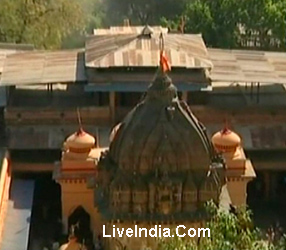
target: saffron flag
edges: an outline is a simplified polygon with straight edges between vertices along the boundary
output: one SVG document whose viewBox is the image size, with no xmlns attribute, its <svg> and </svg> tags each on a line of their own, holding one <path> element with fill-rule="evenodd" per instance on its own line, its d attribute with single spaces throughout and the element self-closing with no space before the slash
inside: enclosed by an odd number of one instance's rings
<svg viewBox="0 0 286 250">
<path fill-rule="evenodd" d="M 164 73 L 165 72 L 169 71 L 171 70 L 171 66 L 169 61 L 164 52 L 165 51 L 161 51 L 160 54 L 160 65 Z"/>
</svg>

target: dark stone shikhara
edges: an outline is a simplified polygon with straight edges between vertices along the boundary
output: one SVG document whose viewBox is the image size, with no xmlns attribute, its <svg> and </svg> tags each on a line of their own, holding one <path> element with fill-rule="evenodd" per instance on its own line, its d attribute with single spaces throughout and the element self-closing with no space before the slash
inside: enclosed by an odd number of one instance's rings
<svg viewBox="0 0 286 250">
<path fill-rule="evenodd" d="M 176 87 L 172 84 L 172 80 L 163 72 L 159 69 L 154 81 L 149 87 L 145 97 L 126 117 L 121 124 L 110 145 L 110 149 L 101 157 L 98 167 L 96 194 L 96 204 L 106 220 L 141 221 L 175 223 L 181 221 L 199 221 L 205 219 L 204 202 L 211 200 L 218 202 L 222 187 L 225 183 L 224 165 L 221 158 L 216 154 L 211 143 L 208 138 L 204 127 L 194 116 L 186 104 L 178 99 Z"/>
</svg>

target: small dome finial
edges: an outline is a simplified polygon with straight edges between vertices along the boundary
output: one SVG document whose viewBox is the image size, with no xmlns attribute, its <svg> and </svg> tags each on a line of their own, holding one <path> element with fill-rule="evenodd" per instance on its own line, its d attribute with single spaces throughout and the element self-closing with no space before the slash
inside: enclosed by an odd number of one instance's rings
<svg viewBox="0 0 286 250">
<path fill-rule="evenodd" d="M 224 126 L 222 130 L 216 133 L 212 136 L 212 142 L 216 150 L 220 152 L 235 152 L 235 151 L 241 144 L 241 140 L 240 136 L 235 133 L 229 129 L 229 124 L 227 119 L 225 119 Z"/>
<path fill-rule="evenodd" d="M 96 138 L 85 131 L 83 130 L 82 125 L 79 108 L 77 108 L 77 115 L 79 127 L 77 131 L 68 137 L 65 142 L 65 148 L 66 148 L 71 152 L 77 153 L 78 154 L 91 152 L 89 151 L 96 146 Z"/>
<path fill-rule="evenodd" d="M 228 134 L 230 131 L 229 127 L 229 123 L 227 117 L 225 117 L 224 122 L 224 126 L 221 132 L 223 134 Z"/>
</svg>

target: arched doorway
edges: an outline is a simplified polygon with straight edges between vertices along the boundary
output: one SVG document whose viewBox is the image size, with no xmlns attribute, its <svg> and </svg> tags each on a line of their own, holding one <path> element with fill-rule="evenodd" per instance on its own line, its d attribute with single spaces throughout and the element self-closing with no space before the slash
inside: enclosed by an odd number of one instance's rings
<svg viewBox="0 0 286 250">
<path fill-rule="evenodd" d="M 74 232 L 80 242 L 86 241 L 92 239 L 92 233 L 90 229 L 90 216 L 85 210 L 82 206 L 78 206 L 69 217 L 68 220 L 68 226 L 70 230 L 73 226 L 75 228 Z"/>
</svg>

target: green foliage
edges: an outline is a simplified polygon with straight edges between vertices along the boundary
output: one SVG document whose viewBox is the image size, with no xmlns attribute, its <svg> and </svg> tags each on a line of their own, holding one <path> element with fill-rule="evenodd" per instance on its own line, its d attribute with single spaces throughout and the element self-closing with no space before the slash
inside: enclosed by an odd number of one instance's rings
<svg viewBox="0 0 286 250">
<path fill-rule="evenodd" d="M 84 28 L 83 12 L 81 6 L 74 0 L 1 0 L 0 9 L 0 42 L 21 43 L 29 43 L 33 44 L 38 48 L 60 48 L 63 38 L 70 34 L 75 30 L 80 30 Z"/>
<path fill-rule="evenodd" d="M 263 239 L 262 234 L 258 229 L 254 227 L 251 217 L 251 212 L 244 208 L 237 209 L 235 212 L 228 212 L 219 210 L 214 203 L 211 202 L 207 204 L 207 209 L 211 217 L 204 227 L 205 228 L 210 228 L 211 237 L 191 238 L 187 236 L 185 237 L 161 238 L 159 241 L 159 250 L 232 250 L 280 250 L 285 249 L 285 238 L 283 237 L 275 243 Z"/>
<path fill-rule="evenodd" d="M 186 33 L 201 33 L 209 47 L 235 48 L 249 47 L 249 41 L 251 46 L 266 50 L 273 49 L 285 50 L 286 40 L 286 0 L 280 0 L 175 0 L 60 0 L 0 0 L 0 42 L 25 43 L 32 43 L 38 48 L 45 48 L 49 49 L 63 47 L 67 48 L 83 46 L 86 34 L 91 34 L 94 28 L 113 25 L 122 25 L 124 19 L 129 19 L 132 25 L 156 25 L 161 24 L 173 30 L 178 30 L 184 16 L 184 29 Z"/>
<path fill-rule="evenodd" d="M 104 3 L 106 10 L 106 14 L 105 23 L 109 25 L 122 25 L 125 18 L 129 19 L 132 25 L 143 25 L 147 24 L 152 25 L 158 25 L 162 17 L 169 19 L 175 18 L 178 14 L 182 13 L 188 0 L 164 0 L 160 1 L 156 0 L 105 0 Z"/>
<path fill-rule="evenodd" d="M 221 0 L 214 1 L 208 0 L 194 0 L 189 3 L 186 8 L 184 15 L 187 17 L 186 28 L 187 31 L 193 33 L 202 33 L 205 40 L 208 45 L 216 47 L 235 47 L 236 37 L 238 33 L 238 29 L 239 15 L 236 11 L 239 5 L 239 1 L 233 0 L 227 0 L 229 1 Z"/>
<path fill-rule="evenodd" d="M 83 29 L 77 29 L 75 30 L 67 36 L 65 38 L 62 43 L 62 47 L 65 48 L 80 48 L 84 47 L 85 41 L 87 34 L 91 34 L 93 33 L 93 29 L 102 27 L 103 23 L 104 15 L 105 17 L 104 7 L 102 3 L 102 0 L 75 0 L 78 4 L 82 10 L 83 14 L 83 19 L 85 28 Z"/>
<path fill-rule="evenodd" d="M 182 13 L 178 14 L 186 17 L 186 22 L 185 31 L 189 33 L 202 33 L 205 40 L 208 46 L 229 48 L 250 46 L 246 43 L 252 42 L 254 47 L 258 47 L 262 49 L 285 49 L 286 23 L 286 0 L 221 0 L 191 0 L 187 2 L 186 7 Z M 177 18 L 168 21 L 170 26 L 179 25 L 180 20 Z M 168 24 L 164 18 L 162 23 Z"/>
<path fill-rule="evenodd" d="M 171 0 L 164 0 L 160 1 L 154 0 L 105 0 L 103 4 L 106 14 L 104 19 L 106 25 L 122 25 L 124 19 L 129 19 L 132 25 L 146 25 L 144 24 L 156 25 L 160 22 L 163 25 L 168 27 L 173 30 L 177 30 L 180 25 L 182 18 L 180 17 L 185 17 L 185 32 L 190 33 L 202 33 L 207 45 L 212 47 L 233 48 L 238 48 L 251 46 L 263 49 L 285 49 L 286 25 L 286 0 L 179 0 L 175 1 Z"/>
<path fill-rule="evenodd" d="M 246 33 L 250 36 L 255 33 L 259 38 L 260 43 L 262 48 L 268 49 L 272 47 L 278 47 L 285 48 L 285 43 L 286 27 L 285 23 L 286 13 L 286 0 L 253 0 L 249 1 L 245 0 L 241 0 L 241 23 L 245 28 Z M 273 40 L 279 41 L 280 45 L 273 44 Z"/>
</svg>

